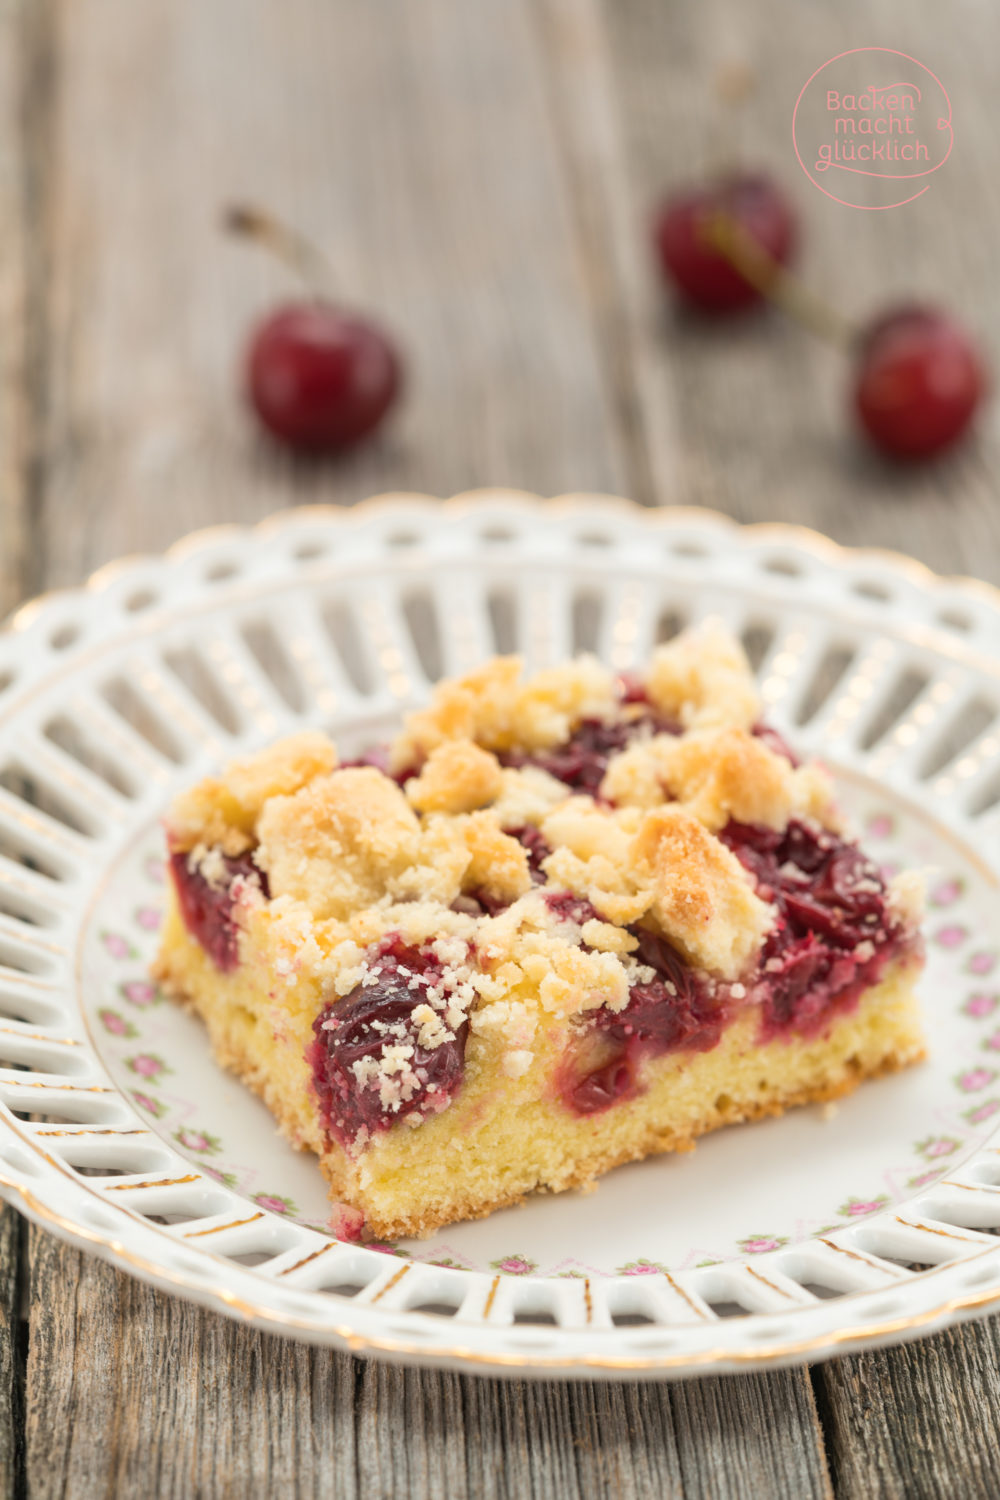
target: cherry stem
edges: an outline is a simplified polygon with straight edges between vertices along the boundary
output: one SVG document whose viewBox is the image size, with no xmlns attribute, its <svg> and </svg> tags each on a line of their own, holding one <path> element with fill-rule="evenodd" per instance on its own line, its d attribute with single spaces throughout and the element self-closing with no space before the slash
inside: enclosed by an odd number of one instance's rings
<svg viewBox="0 0 1000 1500">
<path fill-rule="evenodd" d="M 819 337 L 841 349 L 848 349 L 855 339 L 857 329 L 829 304 L 814 294 L 789 272 L 730 214 L 717 209 L 709 215 L 702 228 L 703 238 L 719 253 L 765 298 Z"/>
<path fill-rule="evenodd" d="M 266 211 L 253 205 L 235 204 L 225 210 L 223 221 L 224 228 L 235 235 L 252 240 L 270 250 L 301 277 L 315 298 L 320 301 L 332 301 L 333 278 L 329 262 L 313 243 Z"/>
</svg>

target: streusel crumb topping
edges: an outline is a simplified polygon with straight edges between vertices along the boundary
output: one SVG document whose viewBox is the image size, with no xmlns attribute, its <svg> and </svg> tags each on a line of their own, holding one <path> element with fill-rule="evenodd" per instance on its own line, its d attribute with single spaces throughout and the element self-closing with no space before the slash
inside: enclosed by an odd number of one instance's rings
<svg viewBox="0 0 1000 1500">
<path fill-rule="evenodd" d="M 457 739 L 443 742 L 431 752 L 419 775 L 409 779 L 406 784 L 406 795 L 411 805 L 420 812 L 437 812 L 454 814 L 471 812 L 494 802 L 499 796 L 503 787 L 503 773 L 495 755 L 480 748 L 472 739 Z"/>
<path fill-rule="evenodd" d="M 615 704 L 615 679 L 595 658 L 586 656 L 523 680 L 521 659 L 511 656 L 495 658 L 473 674 L 436 685 L 429 709 L 410 714 L 403 731 L 392 746 L 392 767 L 396 772 L 421 765 L 432 752 L 447 741 L 470 740 L 490 751 L 542 750 L 565 741 L 574 723 L 591 715 L 600 717 L 612 711 Z"/>
<path fill-rule="evenodd" d="M 225 855 L 235 856 L 254 846 L 255 826 L 267 800 L 275 796 L 292 794 L 318 776 L 331 773 L 337 764 L 336 748 L 327 736 L 317 731 L 305 731 L 281 740 L 251 756 L 231 762 L 222 778 L 207 778 L 177 797 L 171 808 L 168 822 L 172 848 L 183 851 L 199 843 L 220 848 Z"/>
<path fill-rule="evenodd" d="M 707 622 L 655 650 L 644 681 L 621 682 L 590 656 L 526 678 L 517 657 L 499 657 L 467 677 L 438 685 L 428 709 L 410 715 L 390 751 L 391 776 L 369 763 L 338 767 L 336 748 L 324 734 L 305 731 L 237 763 L 178 798 L 167 820 L 172 851 L 188 857 L 212 890 L 226 882 L 229 859 L 251 858 L 261 881 L 244 880 L 239 900 L 268 934 L 276 989 L 307 973 L 329 994 L 346 997 L 373 974 L 373 954 L 389 937 L 415 949 L 435 943 L 447 981 L 414 1011 L 417 1042 L 428 1054 L 454 1040 L 459 1026 L 503 1043 L 507 1076 L 520 1077 L 531 1065 L 533 1037 L 544 1018 L 625 1009 L 634 986 L 654 974 L 637 953 L 650 937 L 670 945 L 681 961 L 730 988 L 730 999 L 749 993 L 743 985 L 776 928 L 777 908 L 732 846 L 728 829 L 747 824 L 780 837 L 794 822 L 818 830 L 839 828 L 828 776 L 816 764 L 796 765 L 758 725 L 760 703 L 743 648 L 717 623 Z M 378 1086 L 404 1103 L 412 1084 L 403 1051 L 391 1054 Z M 919 901 L 907 886 L 894 898 L 901 922 L 916 923 Z"/>
<path fill-rule="evenodd" d="M 825 772 L 814 764 L 796 767 L 746 730 L 732 727 L 689 732 L 683 735 L 660 735 L 634 744 L 612 758 L 601 786 L 602 797 L 619 806 L 655 807 L 669 801 L 679 803 L 714 833 L 732 819 L 781 831 L 793 816 L 806 816 L 829 826 L 836 826 L 831 784 Z"/>
<path fill-rule="evenodd" d="M 750 728 L 760 716 L 761 704 L 753 675 L 741 644 L 718 620 L 709 619 L 679 635 L 653 652 L 647 682 L 650 699 L 665 715 L 677 717 L 685 729 L 694 729 L 730 726 Z"/>
</svg>

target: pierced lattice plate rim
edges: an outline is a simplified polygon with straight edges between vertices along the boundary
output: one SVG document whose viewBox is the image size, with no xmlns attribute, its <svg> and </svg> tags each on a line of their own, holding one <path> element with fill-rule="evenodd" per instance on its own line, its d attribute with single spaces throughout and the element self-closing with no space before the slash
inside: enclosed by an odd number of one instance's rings
<svg viewBox="0 0 1000 1500">
<path fill-rule="evenodd" d="M 1000 1303 L 1000 1157 L 994 1137 L 994 1057 L 993 931 L 1000 852 L 1000 594 L 973 581 L 937 579 L 910 559 L 846 550 L 796 527 L 740 527 L 702 510 L 645 511 L 606 497 L 537 498 L 493 490 L 444 503 L 414 496 L 384 496 L 349 511 L 305 507 L 252 528 L 218 527 L 186 539 L 163 558 L 131 558 L 102 569 L 83 589 L 52 594 L 19 610 L 0 640 L 0 1189 L 40 1224 L 157 1285 L 277 1332 L 399 1359 L 495 1373 L 666 1376 L 812 1358 L 941 1326 Z M 154 1108 L 158 1058 L 145 1048 L 144 943 L 153 941 L 156 893 L 141 893 L 149 832 L 172 791 L 228 756 L 308 721 L 360 738 L 385 731 L 438 674 L 466 670 L 497 648 L 518 647 L 535 666 L 584 645 L 625 668 L 658 637 L 703 613 L 722 613 L 752 649 L 772 720 L 833 763 L 875 838 L 892 839 L 897 820 L 906 858 L 924 850 L 945 868 L 934 879 L 932 1048 L 957 1061 L 954 1099 L 930 1088 L 918 1172 L 894 1165 L 884 1193 L 850 1195 L 830 1226 L 810 1221 L 801 1234 L 753 1233 L 699 1265 L 671 1250 L 617 1267 L 575 1254 L 545 1264 L 524 1253 L 413 1258 L 335 1242 L 278 1194 L 231 1184 L 205 1131 L 163 1128 Z M 563 1210 L 550 1199 L 541 1244 Z"/>
</svg>

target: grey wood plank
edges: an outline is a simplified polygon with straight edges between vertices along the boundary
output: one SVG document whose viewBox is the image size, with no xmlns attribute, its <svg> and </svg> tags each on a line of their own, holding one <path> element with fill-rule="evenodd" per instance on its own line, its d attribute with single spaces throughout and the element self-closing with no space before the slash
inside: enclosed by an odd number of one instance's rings
<svg viewBox="0 0 1000 1500">
<path fill-rule="evenodd" d="M 830 1492 L 809 1385 L 796 1372 L 698 1381 L 686 1385 L 505 1382 L 419 1372 L 371 1363 L 361 1367 L 356 1439 L 360 1494 L 381 1496 L 453 1494 L 495 1500 L 514 1500 L 518 1497 L 663 1497 L 829 1496 Z M 406 1431 L 407 1442 L 391 1442 L 390 1433 Z"/>
<path fill-rule="evenodd" d="M 30 242 L 31 223 L 37 212 L 34 141 L 40 128 L 45 99 L 43 31 L 29 5 L 10 0 L 0 10 L 0 330 L 0 620 L 35 583 L 30 567 L 34 395 L 40 373 L 36 299 L 38 272 Z M 21 1220 L 13 1209 L 0 1204 L 0 1500 L 12 1500 L 20 1491 L 23 1432 L 21 1350 Z"/>
<path fill-rule="evenodd" d="M 13 1209 L 0 1204 L 0 1500 L 12 1500 L 17 1491 L 20 1449 L 22 1440 L 21 1377 L 18 1346 L 20 1321 L 20 1283 L 19 1279 L 20 1247 L 19 1217 Z"/>
<path fill-rule="evenodd" d="M 998 14 L 963 6 L 961 27 L 946 27 L 930 4 L 881 6 L 877 15 L 856 0 L 837 6 L 746 6 L 715 0 L 693 7 L 664 7 L 651 0 L 616 0 L 602 5 L 630 168 L 631 222 L 641 227 L 662 190 L 704 173 L 720 134 L 720 107 L 712 92 L 717 68 L 741 60 L 757 70 L 761 87 L 733 130 L 742 160 L 767 167 L 784 183 L 802 213 L 806 239 L 801 268 L 806 279 L 852 316 L 912 293 L 956 308 L 993 356 L 1000 343 L 1000 299 L 986 248 L 997 243 L 1000 207 L 993 189 L 991 59 L 996 53 Z M 786 520 L 819 528 L 845 542 L 895 547 L 919 556 L 937 569 L 1000 579 L 1000 510 L 995 499 L 998 422 L 994 405 L 975 442 L 938 466 L 896 471 L 866 455 L 845 436 L 843 367 L 836 355 L 771 314 L 713 328 L 678 314 L 658 292 L 661 358 L 672 373 L 676 403 L 665 419 L 683 447 L 671 471 L 680 488 L 657 487 L 657 498 L 714 505 L 742 520 Z M 991 1321 L 907 1347 L 835 1362 L 815 1371 L 837 1494 L 850 1497 L 996 1494 L 995 1323 Z M 803 178 L 792 155 L 788 130 L 793 100 L 814 67 L 861 38 L 867 44 L 904 48 L 936 69 L 960 104 L 960 148 L 925 199 L 889 214 L 863 214 L 827 201 Z M 647 400 L 640 423 L 654 435 L 662 417 Z M 619 300 L 619 319 L 633 316 L 627 299 Z"/>
<path fill-rule="evenodd" d="M 476 482 L 512 482 L 543 490 L 634 487 L 640 498 L 711 502 L 741 517 L 805 520 L 849 539 L 905 546 L 939 565 L 1000 575 L 996 512 L 989 489 L 995 434 L 945 468 L 894 477 L 852 454 L 839 437 L 836 360 L 772 318 L 712 336 L 658 312 L 656 287 L 634 252 L 652 191 L 695 154 L 708 71 L 740 44 L 769 69 L 767 104 L 746 135 L 755 151 L 786 150 L 787 113 L 801 80 L 860 15 L 858 7 L 784 16 L 782 49 L 773 46 L 774 16 L 714 1 L 701 7 L 548 5 L 541 32 L 549 56 L 542 67 L 526 6 L 476 8 L 474 19 L 442 0 L 369 18 L 307 3 L 272 7 L 133 6 L 90 0 L 59 11 L 60 123 L 50 152 L 55 268 L 48 314 L 53 378 L 44 446 L 45 578 L 65 582 L 116 551 L 159 546 L 194 524 L 259 515 L 295 498 L 347 500 L 389 485 L 448 491 Z M 808 1487 L 789 1456 L 815 1427 L 802 1376 L 701 1383 L 680 1391 L 506 1386 L 363 1367 L 355 1442 L 366 1446 L 330 1483 L 434 1482 L 479 1493 L 599 1492 L 612 1481 L 626 1493 L 818 1493 L 823 1468 L 812 1436 L 801 1453 Z M 31 1391 L 56 1378 L 72 1417 L 73 1483 L 142 1483 L 142 1453 L 128 1449 L 133 1426 L 150 1452 L 163 1349 L 200 1361 L 198 1391 L 172 1410 L 185 1442 L 157 1478 L 179 1495 L 195 1469 L 217 1494 L 262 1432 L 261 1370 L 267 1369 L 300 1447 L 261 1457 L 265 1476 L 308 1494 L 332 1456 L 356 1452 L 341 1426 L 324 1450 L 302 1415 L 351 1408 L 354 1366 L 239 1330 L 155 1295 L 65 1250 L 46 1260 L 35 1240 L 39 1298 Z M 345 287 L 400 328 L 413 353 L 414 399 L 399 425 L 369 451 L 332 469 L 297 470 L 256 443 L 232 399 L 232 360 L 251 314 L 288 286 L 279 273 L 214 233 L 217 204 L 236 193 L 261 197 L 334 246 Z M 814 279 L 859 308 L 885 294 L 871 267 L 900 266 L 930 293 L 938 267 L 963 271 L 947 285 L 974 320 L 996 328 L 984 130 L 945 176 L 931 214 L 890 228 L 887 249 L 876 254 L 871 217 L 836 208 L 787 173 L 808 215 Z M 157 1327 L 156 1349 L 131 1341 L 125 1367 L 141 1400 L 102 1389 L 103 1306 L 117 1298 L 129 1329 Z M 962 49 L 956 31 L 934 43 L 948 49 L 973 112 L 990 47 Z M 36 1405 L 32 1472 L 41 1486 L 70 1471 Z M 967 266 L 941 224 L 978 196 L 976 247 Z M 56 1351 L 80 1341 L 76 1396 Z M 414 1413 L 424 1438 L 410 1446 L 397 1436 Z M 102 1277 L 96 1289 L 74 1310 L 84 1273 Z M 455 1426 L 458 1388 L 467 1425 Z"/>
<path fill-rule="evenodd" d="M 406 486 L 444 493 L 483 481 L 547 490 L 649 487 L 646 447 L 634 424 L 639 388 L 657 390 L 651 341 L 619 338 L 614 285 L 640 286 L 618 205 L 612 241 L 601 239 L 604 196 L 614 185 L 617 121 L 600 57 L 581 67 L 563 49 L 567 26 L 599 38 L 600 15 L 589 5 L 554 10 L 540 26 L 527 3 L 468 8 L 447 0 L 362 10 L 301 0 L 286 5 L 66 0 L 53 6 L 58 112 L 44 167 L 51 228 L 42 491 L 45 582 L 70 581 L 113 553 L 160 546 L 195 524 L 255 516 L 299 499 L 348 501 L 374 489 Z M 611 1477 L 620 1493 L 754 1493 L 762 1475 L 800 1495 L 823 1493 L 823 1460 L 804 1374 L 691 1388 L 681 1399 L 663 1390 L 499 1385 L 365 1367 L 355 1417 L 351 1363 L 279 1344 L 163 1299 L 37 1234 L 32 1236 L 32 1341 L 28 1375 L 28 1470 L 37 1494 L 148 1493 L 150 1453 L 159 1494 L 222 1493 L 278 1481 L 304 1495 L 328 1483 L 339 1493 L 388 1493 L 402 1479 L 414 1493 L 603 1493 Z M 308 469 L 286 463 L 253 437 L 234 397 L 233 359 L 253 315 L 291 287 L 283 273 L 217 234 L 218 208 L 234 195 L 262 199 L 328 244 L 349 297 L 382 312 L 412 354 L 412 398 L 399 424 L 354 460 Z M 592 194 L 585 171 L 592 145 L 605 154 L 601 193 Z M 659 474 L 668 467 L 671 441 L 661 419 L 654 438 Z"/>
<path fill-rule="evenodd" d="M 838 1500 L 992 1500 L 998 1492 L 997 1452 L 1000 1441 L 1000 1320 L 993 1318 L 980 1323 L 972 1323 L 895 1350 L 875 1351 L 831 1362 L 815 1371 Z"/>
<path fill-rule="evenodd" d="M 38 283 L 34 246 L 29 247 L 30 219 L 37 210 L 36 155 L 34 145 L 42 129 L 41 109 L 44 105 L 44 51 L 34 11 L 21 0 L 11 0 L 0 9 L 0 278 L 0 470 L 0 621 L 36 582 L 30 571 L 31 543 L 30 497 L 32 488 L 35 433 L 33 419 L 38 378 L 40 374 L 36 292 Z"/>
<path fill-rule="evenodd" d="M 354 1495 L 353 1453 L 349 1443 L 354 1381 L 350 1360 L 330 1361 L 313 1381 L 311 1350 L 267 1337 L 158 1293 L 32 1228 L 30 1298 L 32 1332 L 28 1364 L 28 1493 L 33 1497 L 111 1495 L 125 1497 L 210 1497 L 281 1493 Z"/>
<path fill-rule="evenodd" d="M 537 14 L 549 70 L 553 118 L 568 181 L 571 185 L 594 322 L 602 350 L 607 396 L 627 440 L 629 497 L 644 504 L 681 503 L 684 494 L 683 457 L 686 445 L 677 425 L 681 413 L 676 390 L 679 371 L 663 355 L 658 287 L 649 273 L 649 250 L 628 147 L 626 126 L 602 0 L 537 0 Z M 671 59 L 658 59 L 662 78 L 670 77 Z"/>
<path fill-rule="evenodd" d="M 44 454 L 45 567 L 48 584 L 76 580 L 87 568 L 117 553 L 161 547 L 192 527 L 227 520 L 250 520 L 294 501 L 346 502 L 399 486 L 445 494 L 487 482 L 556 491 L 624 488 L 627 466 L 615 419 L 603 397 L 601 365 L 574 237 L 574 222 L 549 113 L 529 0 L 470 8 L 451 0 L 391 1 L 376 7 L 275 0 L 150 0 L 54 0 L 58 114 L 51 147 L 52 268 L 47 309 L 51 353 Z M 345 301 L 381 317 L 402 344 L 410 375 L 405 406 L 379 440 L 338 463 L 295 465 L 258 438 L 239 398 L 237 362 L 254 317 L 300 291 L 293 277 L 256 248 L 232 242 L 218 229 L 222 206 L 238 198 L 265 203 L 327 248 Z"/>
<path fill-rule="evenodd" d="M 33 1500 L 112 1494 L 119 1500 L 237 1497 L 277 1493 L 310 1496 L 519 1500 L 523 1497 L 670 1497 L 829 1496 L 819 1442 L 802 1442 L 818 1426 L 809 1385 L 797 1372 L 702 1381 L 686 1386 L 500 1382 L 391 1367 L 287 1343 L 169 1298 L 31 1229 L 28 1487 Z"/>
<path fill-rule="evenodd" d="M 505 1456 L 505 1488 L 490 1489 L 469 1465 L 472 1494 L 503 1495 L 573 1496 L 688 1497 L 826 1496 L 830 1493 L 811 1393 L 798 1372 L 780 1372 L 770 1376 L 730 1377 L 678 1384 L 608 1385 L 511 1385 L 464 1383 L 464 1400 L 470 1430 L 481 1435 L 499 1421 L 504 1429 L 497 1450 Z M 476 1444 L 481 1463 L 495 1449 L 492 1439 Z"/>
<path fill-rule="evenodd" d="M 959 312 L 995 361 L 1000 344 L 1000 288 L 991 262 L 1000 231 L 1000 201 L 994 189 L 995 88 L 992 74 L 1000 36 L 1000 11 L 961 3 L 951 25 L 931 0 L 871 7 L 862 0 L 799 7 L 778 1 L 749 7 L 736 0 L 707 0 L 696 6 L 663 5 L 657 0 L 601 0 L 623 133 L 632 232 L 647 242 L 649 216 L 664 189 L 704 176 L 727 134 L 730 158 L 765 167 L 781 180 L 801 213 L 804 237 L 800 268 L 806 281 L 853 318 L 917 295 Z M 640 418 L 652 454 L 663 422 L 680 449 L 656 487 L 656 500 L 710 505 L 743 520 L 782 520 L 813 526 L 843 541 L 905 549 L 937 568 L 1000 579 L 1000 510 L 995 497 L 1000 417 L 994 401 L 974 442 L 935 465 L 899 469 L 871 457 L 850 438 L 845 412 L 844 359 L 774 313 L 714 324 L 678 314 L 660 291 L 649 255 L 643 307 L 620 298 L 618 316 L 627 326 L 634 317 L 657 319 L 659 356 L 674 400 L 652 402 L 640 387 Z M 888 213 L 859 212 L 828 200 L 807 181 L 792 152 L 790 125 L 794 99 L 813 70 L 836 53 L 863 44 L 909 51 L 940 74 L 955 103 L 956 150 L 923 199 Z M 757 93 L 728 126 L 713 85 L 720 66 L 746 62 L 759 78 Z"/>
</svg>

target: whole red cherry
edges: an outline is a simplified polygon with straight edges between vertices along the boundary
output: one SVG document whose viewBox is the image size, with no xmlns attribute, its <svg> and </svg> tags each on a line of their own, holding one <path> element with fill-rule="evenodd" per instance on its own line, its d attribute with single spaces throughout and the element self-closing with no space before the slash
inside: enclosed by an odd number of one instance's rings
<svg viewBox="0 0 1000 1500">
<path fill-rule="evenodd" d="M 295 448 L 316 451 L 337 451 L 357 443 L 379 424 L 398 396 L 402 374 L 400 360 L 391 341 L 374 323 L 319 299 L 289 304 L 267 317 L 253 333 L 247 356 L 247 386 L 252 403 L 265 427 L 278 439 Z"/>
<path fill-rule="evenodd" d="M 779 187 L 763 173 L 730 175 L 713 183 L 680 192 L 666 201 L 656 216 L 653 233 L 664 276 L 686 300 L 706 312 L 725 313 L 740 310 L 761 301 L 762 291 L 744 276 L 713 241 L 713 225 L 723 216 L 763 251 L 770 262 L 787 265 L 795 252 L 798 226 L 792 206 Z"/>
<path fill-rule="evenodd" d="M 966 431 L 988 386 L 985 365 L 970 337 L 946 312 L 912 303 L 882 313 L 861 332 L 854 384 L 854 407 L 867 434 L 876 447 L 895 458 L 912 460 L 929 457 L 952 445 Z"/>
</svg>

